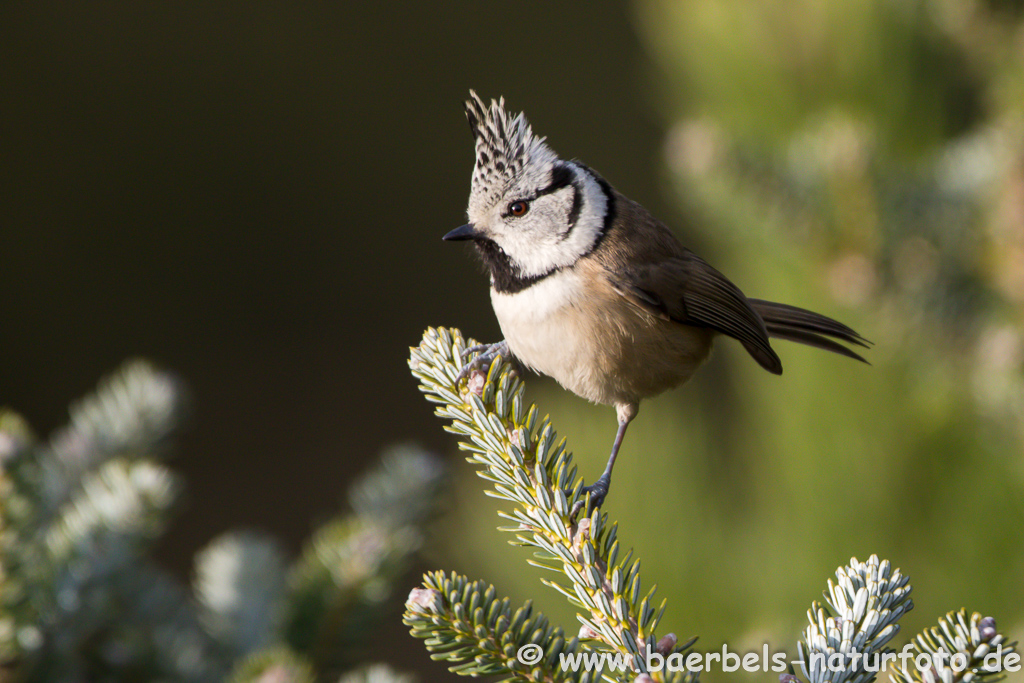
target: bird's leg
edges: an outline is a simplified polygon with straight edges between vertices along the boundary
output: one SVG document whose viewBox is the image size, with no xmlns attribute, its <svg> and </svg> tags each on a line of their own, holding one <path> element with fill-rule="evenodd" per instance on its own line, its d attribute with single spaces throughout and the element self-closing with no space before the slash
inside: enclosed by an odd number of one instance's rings
<svg viewBox="0 0 1024 683">
<path fill-rule="evenodd" d="M 482 369 L 486 373 L 495 358 L 500 355 L 506 360 L 510 359 L 510 354 L 507 342 L 504 340 L 493 344 L 481 344 L 465 349 L 461 354 L 463 359 L 474 353 L 479 353 L 478 356 L 468 363 L 464 364 L 455 381 L 456 385 L 471 374 L 475 369 Z"/>
<path fill-rule="evenodd" d="M 581 491 L 582 498 L 575 503 L 569 515 L 570 519 L 574 519 L 586 503 L 588 493 L 591 502 L 588 511 L 599 508 L 602 504 L 609 491 L 612 471 L 628 425 L 638 411 L 638 404 L 621 404 L 616 406 L 618 418 L 618 427 L 609 458 L 604 472 L 593 485 L 584 487 Z"/>
</svg>

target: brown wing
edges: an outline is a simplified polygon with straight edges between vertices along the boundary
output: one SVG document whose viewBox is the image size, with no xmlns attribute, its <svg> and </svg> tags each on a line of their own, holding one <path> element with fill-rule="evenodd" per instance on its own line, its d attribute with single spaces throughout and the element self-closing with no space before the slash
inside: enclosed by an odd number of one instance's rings
<svg viewBox="0 0 1024 683">
<path fill-rule="evenodd" d="M 738 340 L 761 366 L 775 374 L 782 374 L 781 362 L 770 346 L 765 324 L 741 291 L 719 272 L 680 244 L 669 229 L 650 215 L 643 207 L 605 185 L 610 197 L 608 224 L 599 247 L 592 252 L 592 257 L 599 261 L 618 292 L 634 304 L 665 319 L 681 324 L 713 329 Z"/>
<path fill-rule="evenodd" d="M 770 345 L 765 324 L 741 291 L 722 274 L 690 251 L 683 249 L 680 255 L 667 258 L 657 263 L 640 263 L 626 270 L 610 274 L 613 284 L 620 293 L 637 305 L 664 318 L 686 325 L 711 328 L 741 342 L 748 352 L 763 368 L 775 374 L 781 374 L 782 368 L 780 360 Z"/>
</svg>

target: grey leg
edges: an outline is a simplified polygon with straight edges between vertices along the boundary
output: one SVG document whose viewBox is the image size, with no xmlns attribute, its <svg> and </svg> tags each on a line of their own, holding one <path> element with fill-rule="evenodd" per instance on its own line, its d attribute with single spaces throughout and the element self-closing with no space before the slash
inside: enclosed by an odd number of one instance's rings
<svg viewBox="0 0 1024 683">
<path fill-rule="evenodd" d="M 625 420 L 620 419 L 616 435 L 610 455 L 604 472 L 595 483 L 582 489 L 583 498 L 576 503 L 570 512 L 570 519 L 574 519 L 585 504 L 587 494 L 590 494 L 590 510 L 599 508 L 602 504 L 609 491 L 612 471 L 627 428 L 632 416 Z"/>
</svg>

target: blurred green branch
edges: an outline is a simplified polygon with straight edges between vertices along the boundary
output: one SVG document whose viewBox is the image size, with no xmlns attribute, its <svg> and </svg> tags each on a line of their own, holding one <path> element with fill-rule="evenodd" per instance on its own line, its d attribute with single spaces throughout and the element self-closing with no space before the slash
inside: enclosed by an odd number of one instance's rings
<svg viewBox="0 0 1024 683">
<path fill-rule="evenodd" d="M 355 669 L 364 658 L 359 648 L 374 631 L 392 587 L 424 540 L 422 528 L 432 513 L 442 477 L 442 466 L 433 456 L 409 446 L 385 452 L 380 465 L 353 484 L 348 492 L 353 513 L 339 515 L 317 530 L 297 561 L 292 562 L 274 540 L 252 532 L 224 534 L 198 554 L 191 591 L 162 571 L 145 556 L 166 525 L 182 485 L 160 460 L 184 409 L 180 382 L 142 362 L 133 362 L 103 382 L 95 395 L 73 406 L 70 424 L 47 442 L 38 443 L 19 417 L 6 411 L 0 417 L 0 681 L 137 680 L 196 681 L 314 681 L 351 672 L 346 680 L 396 683 L 409 680 L 385 667 Z"/>
</svg>

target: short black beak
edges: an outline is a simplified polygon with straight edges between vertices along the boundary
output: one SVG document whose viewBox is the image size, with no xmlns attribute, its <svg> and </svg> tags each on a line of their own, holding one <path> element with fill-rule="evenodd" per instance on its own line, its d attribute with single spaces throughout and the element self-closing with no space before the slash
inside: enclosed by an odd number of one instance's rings
<svg viewBox="0 0 1024 683">
<path fill-rule="evenodd" d="M 475 239 L 482 235 L 478 232 L 473 224 L 466 224 L 451 231 L 444 235 L 442 239 L 448 241 L 459 241 Z"/>
</svg>

